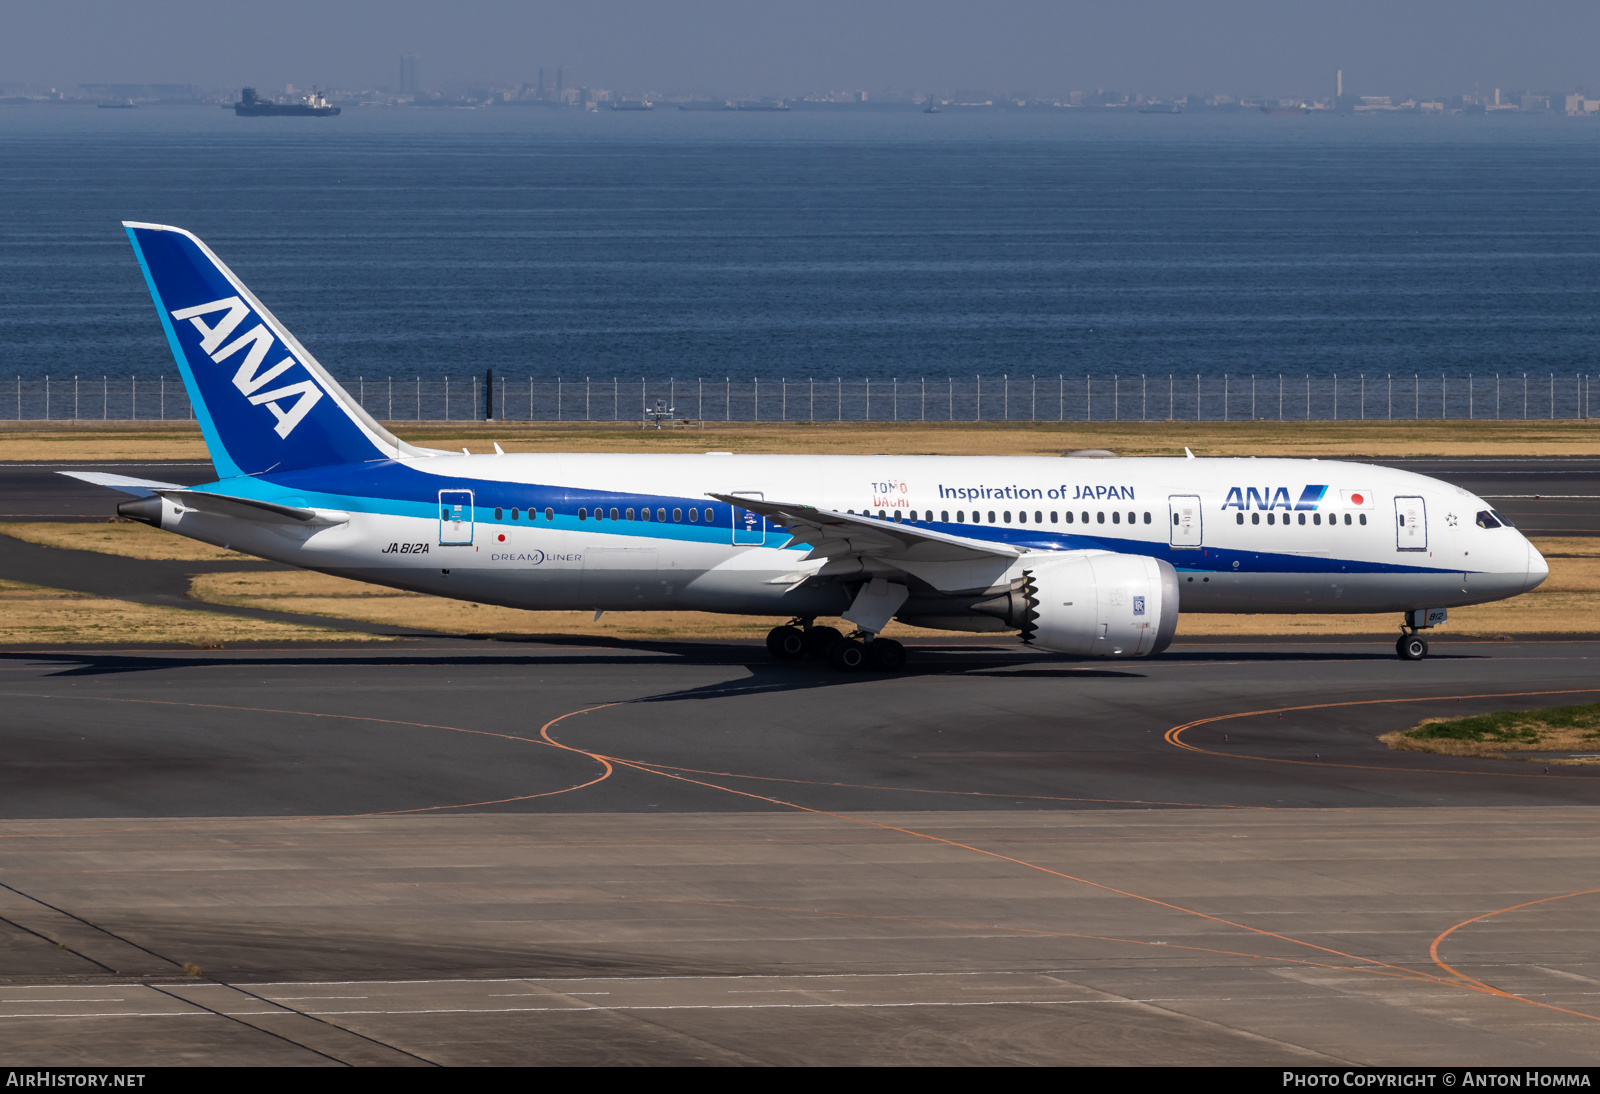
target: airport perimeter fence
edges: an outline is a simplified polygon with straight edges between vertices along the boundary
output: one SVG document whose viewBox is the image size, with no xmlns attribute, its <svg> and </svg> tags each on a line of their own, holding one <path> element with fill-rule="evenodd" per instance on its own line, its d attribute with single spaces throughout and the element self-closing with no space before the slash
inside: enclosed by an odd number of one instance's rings
<svg viewBox="0 0 1600 1094">
<path fill-rule="evenodd" d="M 632 379 L 522 380 L 496 376 L 491 384 L 483 377 L 352 379 L 344 386 L 374 417 L 387 421 L 574 421 L 651 423 L 657 421 L 727 422 L 1220 421 L 1310 421 L 1591 419 L 1591 377 L 1587 374 L 1547 375 L 1218 376 L 1010 376 L 900 380 Z M 188 420 L 194 416 L 182 382 L 172 377 L 101 377 L 15 379 L 9 392 L 0 387 L 0 413 L 19 421 Z"/>
</svg>

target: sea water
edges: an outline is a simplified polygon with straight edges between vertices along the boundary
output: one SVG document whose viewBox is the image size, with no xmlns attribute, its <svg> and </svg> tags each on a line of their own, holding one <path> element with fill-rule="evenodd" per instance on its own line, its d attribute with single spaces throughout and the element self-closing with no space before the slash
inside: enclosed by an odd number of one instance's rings
<svg viewBox="0 0 1600 1094">
<path fill-rule="evenodd" d="M 124 112 L 60 106 L 0 108 L 0 377 L 156 377 L 174 370 L 120 220 L 163 221 L 196 231 L 337 377 L 469 382 L 491 368 L 504 380 L 600 384 L 658 380 L 795 384 L 963 382 L 979 375 L 1081 390 L 1085 376 L 1167 385 L 1288 381 L 1422 376 L 1570 378 L 1593 370 L 1600 337 L 1600 120 L 1552 116 L 1150 115 L 1080 112 L 960 112 L 618 113 L 504 106 L 472 110 L 348 108 L 337 119 L 240 118 L 215 107 L 146 107 Z"/>
</svg>

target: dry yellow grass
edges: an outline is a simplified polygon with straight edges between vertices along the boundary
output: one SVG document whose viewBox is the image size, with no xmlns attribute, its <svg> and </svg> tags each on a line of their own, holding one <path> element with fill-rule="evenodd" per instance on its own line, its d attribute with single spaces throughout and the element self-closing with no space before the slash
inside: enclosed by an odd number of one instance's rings
<svg viewBox="0 0 1600 1094">
<path fill-rule="evenodd" d="M 641 430 L 631 423 L 391 423 L 396 434 L 413 443 L 453 450 L 489 451 L 496 440 L 508 451 L 693 452 L 717 450 L 753 453 L 1012 455 L 1057 455 L 1074 448 L 1108 448 L 1124 455 L 1179 455 L 1185 445 L 1206 456 L 1384 457 L 1427 456 L 1572 456 L 1600 454 L 1600 422 L 1558 421 L 1333 422 L 963 423 L 708 423 L 704 429 Z M 190 423 L 88 423 L 40 428 L 25 422 L 0 425 L 0 460 L 111 460 L 204 459 L 206 454 L 198 428 Z"/>
<path fill-rule="evenodd" d="M 1461 718 L 1429 717 L 1410 729 L 1383 734 L 1378 739 L 1392 749 L 1495 759 L 1536 760 L 1552 764 L 1575 765 L 1595 765 L 1600 763 L 1600 703 L 1517 712 L 1513 711 Z M 1580 755 L 1558 757 L 1515 755 L 1521 753 L 1575 752 Z"/>
<path fill-rule="evenodd" d="M 245 560 L 253 556 L 224 549 L 135 522 L 95 523 L 31 522 L 0 523 L 0 534 L 39 545 L 89 551 L 150 560 L 212 561 Z"/>
<path fill-rule="evenodd" d="M 1496 742 L 1437 739 L 1416 740 L 1405 735 L 1410 731 L 1397 731 L 1380 735 L 1379 740 L 1393 750 L 1426 752 L 1443 755 L 1492 759 L 1533 760 L 1533 757 L 1513 755 L 1518 752 L 1600 751 L 1600 741 L 1593 732 L 1566 728 L 1542 732 L 1534 742 Z M 1574 766 L 1600 765 L 1600 758 L 1580 757 L 1539 757 L 1538 762 Z"/>
<path fill-rule="evenodd" d="M 401 591 L 323 574 L 298 571 L 262 573 L 221 573 L 198 576 L 192 584 L 192 595 L 207 602 L 323 616 L 462 634 L 516 637 L 609 637 L 619 639 L 761 639 L 779 620 L 764 616 L 740 616 L 693 612 L 608 612 L 597 622 L 590 611 L 533 611 L 478 604 Z M 948 634 L 892 623 L 884 634 L 904 640 L 920 636 Z M 818 623 L 853 629 L 839 620 L 819 619 Z"/>
<path fill-rule="evenodd" d="M 435 447 L 487 451 L 495 440 L 507 451 L 701 452 L 711 450 L 757 453 L 997 455 L 1058 456 L 1069 450 L 1103 448 L 1128 456 L 1179 456 L 1186 445 L 1199 456 L 1373 457 L 1499 455 L 1588 455 L 1600 452 L 1600 428 L 1585 422 L 1251 422 L 1177 422 L 1133 423 L 924 423 L 920 422 L 708 424 L 704 428 L 661 431 L 562 424 L 501 423 L 450 427 L 435 423 L 407 430 L 403 422 L 395 427 L 410 441 Z"/>
<path fill-rule="evenodd" d="M 366 634 L 242 618 L 220 614 L 137 604 L 0 579 L 0 645 L 114 644 L 119 645 L 156 645 L 177 644 L 211 648 L 239 642 L 289 643 L 384 640 Z"/>
<path fill-rule="evenodd" d="M 123 460 L 136 461 L 163 460 L 206 460 L 208 456 L 200 430 L 192 423 L 89 423 L 43 427 L 31 422 L 0 423 L 0 460 L 21 461 Z"/>
</svg>

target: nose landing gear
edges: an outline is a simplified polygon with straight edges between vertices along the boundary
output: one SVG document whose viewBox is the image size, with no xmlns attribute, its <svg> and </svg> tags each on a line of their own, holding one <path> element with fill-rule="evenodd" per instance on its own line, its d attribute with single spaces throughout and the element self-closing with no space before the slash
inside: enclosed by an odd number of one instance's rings
<svg viewBox="0 0 1600 1094">
<path fill-rule="evenodd" d="M 1400 661 L 1418 661 L 1427 656 L 1427 642 L 1423 641 L 1421 635 L 1400 635 L 1400 641 L 1395 642 L 1395 653 L 1400 654 Z"/>
<path fill-rule="evenodd" d="M 1401 635 L 1396 644 L 1396 651 L 1401 660 L 1418 661 L 1423 659 L 1428 655 L 1429 649 L 1428 643 L 1414 632 Z"/>
</svg>

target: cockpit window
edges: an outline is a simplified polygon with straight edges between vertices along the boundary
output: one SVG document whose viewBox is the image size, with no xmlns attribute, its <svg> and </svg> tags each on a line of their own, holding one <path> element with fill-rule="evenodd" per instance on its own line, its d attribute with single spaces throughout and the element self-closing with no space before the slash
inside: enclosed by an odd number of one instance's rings
<svg viewBox="0 0 1600 1094">
<path fill-rule="evenodd" d="M 1514 523 L 1503 514 L 1496 510 L 1491 510 L 1492 515 L 1505 527 L 1515 527 Z"/>
<path fill-rule="evenodd" d="M 1504 522 L 1499 519 L 1496 513 L 1490 510 L 1480 511 L 1476 514 L 1476 522 L 1479 527 L 1487 529 L 1491 529 L 1501 527 Z"/>
</svg>

